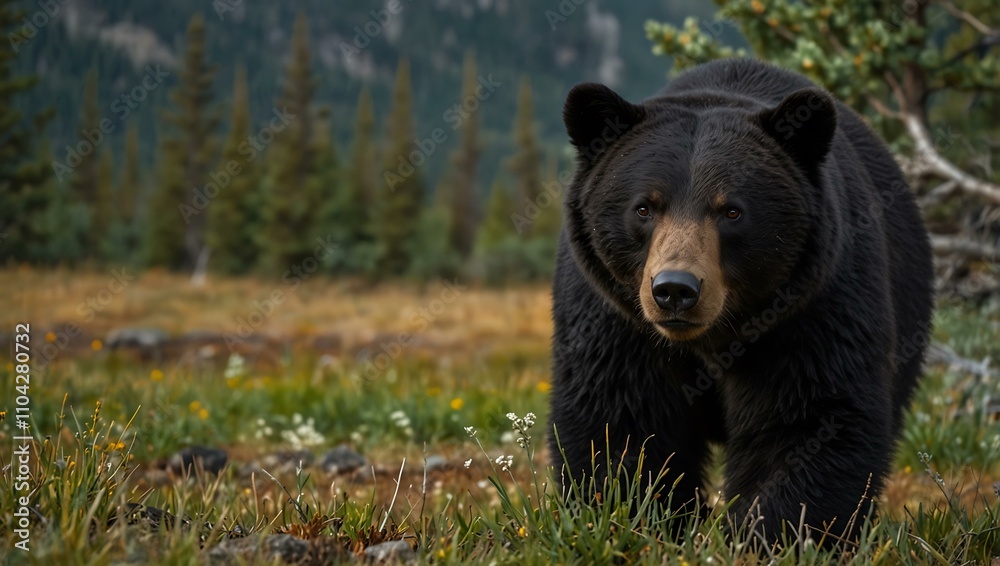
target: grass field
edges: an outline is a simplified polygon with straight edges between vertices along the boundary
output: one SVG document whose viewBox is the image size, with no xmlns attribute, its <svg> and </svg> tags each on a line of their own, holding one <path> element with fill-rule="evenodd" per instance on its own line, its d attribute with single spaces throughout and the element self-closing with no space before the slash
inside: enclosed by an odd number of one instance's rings
<svg viewBox="0 0 1000 566">
<path fill-rule="evenodd" d="M 746 529 L 730 524 L 720 499 L 710 517 L 671 536 L 680 520 L 648 505 L 651 495 L 626 482 L 602 489 L 602 503 L 591 506 L 565 500 L 553 490 L 544 443 L 549 385 L 549 294 L 544 286 L 491 291 L 444 282 L 422 288 L 312 279 L 294 289 L 277 281 L 212 279 L 196 289 L 183 278 L 161 273 L 0 270 L 0 338 L 6 342 L 0 373 L 0 410 L 7 410 L 0 427 L 2 555 L 6 563 L 85 564 L 207 563 L 237 559 L 268 564 L 272 542 L 308 564 L 350 559 L 383 540 L 402 539 L 414 548 L 420 562 L 567 563 L 573 562 L 740 563 L 997 563 L 1000 552 L 1000 415 L 997 378 L 932 364 L 908 416 L 892 479 L 879 501 L 880 513 L 857 543 L 841 544 L 837 555 L 797 539 L 791 531 L 784 547 L 763 548 Z M 941 301 L 934 338 L 969 360 L 1000 359 L 1000 308 Z M 26 480 L 18 479 L 15 374 L 15 324 L 30 323 L 33 363 L 30 385 L 30 455 Z M 224 449 L 229 462 L 220 474 L 178 472 L 171 458 L 190 444 Z M 322 456 L 344 442 L 368 462 L 351 473 L 336 473 L 322 466 Z M 115 331 L 125 328 L 160 329 L 166 337 L 156 347 L 116 347 Z M 508 414 L 536 416 L 526 448 L 518 445 Z M 28 497 L 30 553 L 18 550 L 20 496 Z M 720 484 L 721 463 L 715 464 L 714 485 Z M 243 548 L 224 559 L 222 549 Z"/>
</svg>

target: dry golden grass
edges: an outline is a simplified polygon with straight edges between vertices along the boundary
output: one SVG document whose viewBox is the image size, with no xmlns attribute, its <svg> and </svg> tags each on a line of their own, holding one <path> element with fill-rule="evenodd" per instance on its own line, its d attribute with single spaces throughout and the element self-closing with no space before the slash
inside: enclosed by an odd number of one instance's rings
<svg viewBox="0 0 1000 566">
<path fill-rule="evenodd" d="M 157 327 L 175 336 L 192 331 L 234 334 L 255 311 L 254 301 L 265 301 L 277 291 L 285 298 L 255 331 L 277 338 L 336 335 L 346 349 L 373 342 L 377 337 L 408 332 L 415 336 L 415 347 L 460 348 L 465 352 L 487 349 L 502 341 L 506 350 L 528 349 L 535 352 L 547 350 L 551 333 L 550 294 L 546 285 L 504 290 L 464 287 L 456 293 L 444 282 L 424 286 L 400 282 L 375 286 L 356 280 L 337 280 L 314 276 L 295 289 L 279 280 L 209 277 L 202 287 L 193 286 L 186 276 L 157 271 L 139 272 L 129 268 L 123 272 L 133 279 L 118 293 L 112 292 L 120 287 L 111 273 L 60 269 L 46 270 L 23 268 L 0 270 L 0 328 L 11 328 L 19 322 L 29 322 L 40 331 L 55 330 L 71 322 L 81 327 L 85 336 L 100 339 L 113 329 L 123 327 Z"/>
</svg>

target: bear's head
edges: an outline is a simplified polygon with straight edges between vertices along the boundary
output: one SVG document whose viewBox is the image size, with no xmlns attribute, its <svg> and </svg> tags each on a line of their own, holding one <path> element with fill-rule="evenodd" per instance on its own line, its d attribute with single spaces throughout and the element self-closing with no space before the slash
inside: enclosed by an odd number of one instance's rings
<svg viewBox="0 0 1000 566">
<path fill-rule="evenodd" d="M 821 89 L 809 88 L 793 92 L 776 104 L 766 105 L 742 97 L 706 92 L 658 96 L 638 105 L 627 101 L 604 85 L 588 83 L 574 86 L 565 102 L 564 119 L 569 137 L 578 154 L 577 172 L 566 197 L 566 227 L 572 254 L 591 284 L 624 313 L 652 327 L 671 341 L 690 341 L 738 327 L 740 319 L 764 308 L 781 288 L 797 282 L 794 278 L 816 266 L 807 266 L 818 233 L 812 226 L 822 216 L 824 164 L 838 126 L 834 100 Z"/>
</svg>

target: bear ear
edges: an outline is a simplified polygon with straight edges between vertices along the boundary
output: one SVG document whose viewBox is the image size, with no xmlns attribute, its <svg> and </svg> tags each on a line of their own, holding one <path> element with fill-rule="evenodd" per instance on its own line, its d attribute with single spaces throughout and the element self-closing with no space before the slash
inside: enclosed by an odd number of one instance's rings
<svg viewBox="0 0 1000 566">
<path fill-rule="evenodd" d="M 837 112 L 834 100 L 825 91 L 814 88 L 807 88 L 790 93 L 776 107 L 762 111 L 758 116 L 760 124 L 769 135 L 779 142 L 783 149 L 812 176 L 816 173 L 830 149 L 837 125 Z"/>
<path fill-rule="evenodd" d="M 610 145 L 632 127 L 643 120 L 647 114 L 645 108 L 627 101 L 605 85 L 594 83 L 582 83 L 573 87 L 568 93 L 563 112 L 564 123 L 571 142 L 577 149 L 579 157 L 587 161 L 593 161 Z"/>
</svg>

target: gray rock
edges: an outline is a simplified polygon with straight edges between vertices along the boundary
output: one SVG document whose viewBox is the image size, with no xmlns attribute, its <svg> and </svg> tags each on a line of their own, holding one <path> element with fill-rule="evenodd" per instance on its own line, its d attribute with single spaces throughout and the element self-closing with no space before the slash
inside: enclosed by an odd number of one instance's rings
<svg viewBox="0 0 1000 566">
<path fill-rule="evenodd" d="M 304 559 L 309 549 L 309 544 L 305 541 L 290 535 L 284 534 L 269 535 L 262 540 L 260 535 L 255 534 L 243 538 L 229 539 L 223 541 L 209 551 L 209 558 L 215 562 L 229 564 L 237 560 L 249 563 L 256 555 L 259 549 L 261 554 L 266 560 L 271 561 L 278 559 L 285 563 L 292 564 L 298 563 Z"/>
<path fill-rule="evenodd" d="M 348 473 L 367 465 L 367 460 L 360 454 L 356 452 L 344 443 L 334 448 L 325 455 L 321 462 L 321 467 L 327 471 L 336 474 Z"/>
<path fill-rule="evenodd" d="M 392 564 L 416 561 L 417 557 L 415 552 L 409 543 L 405 541 L 391 541 L 367 547 L 364 552 L 366 561 L 378 564 Z"/>
<path fill-rule="evenodd" d="M 226 452 L 218 449 L 195 445 L 183 449 L 168 459 L 168 468 L 174 473 L 179 475 L 185 473 L 191 474 L 200 468 L 206 472 L 218 474 L 224 469 L 228 459 Z"/>
<path fill-rule="evenodd" d="M 443 470 L 449 468 L 449 463 L 444 457 L 437 455 L 431 455 L 426 458 L 425 464 L 427 472 L 432 472 L 438 470 Z"/>
<path fill-rule="evenodd" d="M 271 455 L 265 457 L 265 461 L 272 461 L 279 464 L 284 464 L 290 466 L 294 469 L 301 463 L 302 467 L 306 468 L 311 466 L 315 459 L 314 455 L 308 450 L 281 450 Z"/>
<path fill-rule="evenodd" d="M 262 469 L 271 474 L 277 476 L 295 472 L 301 463 L 303 469 L 311 467 L 315 461 L 315 457 L 309 450 L 294 450 L 288 449 L 264 455 L 260 459 L 242 466 L 240 470 L 241 477 L 248 477 L 253 473 L 259 473 Z"/>
<path fill-rule="evenodd" d="M 162 346 L 166 341 L 168 337 L 167 332 L 163 329 L 149 327 L 151 328 L 120 328 L 112 330 L 107 336 L 105 340 L 106 346 L 111 349 L 132 347 L 147 350 Z"/>
</svg>

